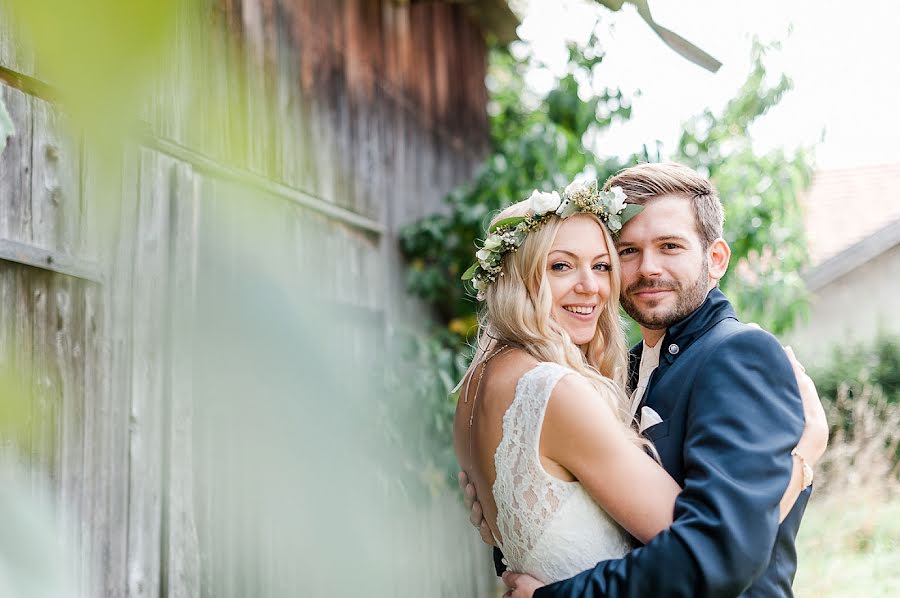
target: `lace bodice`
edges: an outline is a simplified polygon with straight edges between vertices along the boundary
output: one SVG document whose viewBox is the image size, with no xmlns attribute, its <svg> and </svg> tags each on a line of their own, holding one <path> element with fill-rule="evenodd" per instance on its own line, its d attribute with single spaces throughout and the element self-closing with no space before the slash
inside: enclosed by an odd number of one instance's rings
<svg viewBox="0 0 900 598">
<path fill-rule="evenodd" d="M 547 474 L 540 461 L 539 451 L 540 434 L 548 401 L 554 386 L 566 374 L 579 375 L 572 370 L 555 363 L 540 363 L 521 377 L 517 384 L 514 399 L 503 418 L 503 435 L 495 454 L 496 479 L 492 490 L 497 508 L 497 526 L 502 537 L 502 549 L 508 569 L 517 572 L 525 572 L 546 583 L 565 579 L 592 567 L 599 561 L 623 556 L 632 548 L 627 535 L 618 525 L 591 497 L 579 482 L 567 482 Z"/>
</svg>

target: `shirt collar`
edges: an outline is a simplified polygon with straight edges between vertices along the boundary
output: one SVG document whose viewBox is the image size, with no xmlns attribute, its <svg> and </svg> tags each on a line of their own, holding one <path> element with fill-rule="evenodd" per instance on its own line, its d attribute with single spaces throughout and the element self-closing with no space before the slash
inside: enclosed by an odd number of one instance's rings
<svg viewBox="0 0 900 598">
<path fill-rule="evenodd" d="M 655 368 L 659 364 L 660 351 L 663 339 L 660 339 L 655 346 L 651 347 L 646 344 L 645 340 L 642 347 L 640 369 L 642 371 L 651 367 Z"/>
</svg>

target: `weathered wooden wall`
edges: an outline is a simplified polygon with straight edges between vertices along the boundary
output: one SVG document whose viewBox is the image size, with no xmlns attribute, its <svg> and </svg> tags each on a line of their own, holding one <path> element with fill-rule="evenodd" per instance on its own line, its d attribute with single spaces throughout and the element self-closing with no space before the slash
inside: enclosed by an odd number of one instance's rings
<svg viewBox="0 0 900 598">
<path fill-rule="evenodd" d="M 184 3 L 178 23 L 208 22 L 211 28 L 179 27 L 163 76 L 141 116 L 148 134 L 125 145 L 114 182 L 80 138 L 68 138 L 59 122 L 60 107 L 1 82 L 0 89 L 18 130 L 0 158 L 0 359 L 18 369 L 29 383 L 30 433 L 21 458 L 50 481 L 63 513 L 76 524 L 72 532 L 82 586 L 90 596 L 282 596 L 293 574 L 290 563 L 261 556 L 255 579 L 239 573 L 241 531 L 210 515 L 214 503 L 232 500 L 235 522 L 248 515 L 234 496 L 241 481 L 204 477 L 220 455 L 197 428 L 197 350 L 190 341 L 205 296 L 246 271 L 221 256 L 246 252 L 246 213 L 255 210 L 272 241 L 254 258 L 281 265 L 286 288 L 347 308 L 334 333 L 347 341 L 348 355 L 359 360 L 383 351 L 399 316 L 401 270 L 395 232 L 405 223 L 440 208 L 442 194 L 470 177 L 487 148 L 484 35 L 454 2 L 224 0 L 220 3 Z M 448 595 L 491 594 L 489 563 L 454 502 L 441 500 L 411 517 L 407 538 L 414 537 L 425 547 L 419 562 L 409 562 L 410 578 L 395 580 L 396 595 L 422 595 L 436 589 Z M 0 21 L 0 68 L 41 81 L 42 74 L 12 22 Z M 308 595 L 339 595 L 319 579 Z M 305 287 L 295 282 L 322 270 L 329 272 Z M 270 520 L 255 534 L 278 534 Z"/>
</svg>

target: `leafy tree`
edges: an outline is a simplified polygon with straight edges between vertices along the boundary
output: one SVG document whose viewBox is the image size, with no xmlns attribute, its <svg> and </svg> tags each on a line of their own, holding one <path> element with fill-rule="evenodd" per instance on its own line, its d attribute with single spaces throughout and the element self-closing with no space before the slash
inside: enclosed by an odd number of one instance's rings
<svg viewBox="0 0 900 598">
<path fill-rule="evenodd" d="M 735 98 L 729 101 L 719 116 L 708 109 L 687 122 L 679 142 L 675 160 L 692 167 L 710 178 L 720 193 L 726 213 L 725 236 L 732 250 L 731 267 L 721 286 L 745 321 L 754 321 L 777 334 L 789 330 L 798 316 L 806 310 L 808 302 L 805 286 L 800 275 L 808 260 L 802 217 L 797 197 L 808 186 L 812 173 L 812 158 L 810 149 L 800 148 L 790 157 L 781 149 L 761 155 L 754 151 L 749 131 L 751 125 L 777 103 L 791 87 L 790 79 L 782 75 L 776 83 L 768 86 L 764 58 L 769 47 L 753 42 L 751 72 Z"/>
</svg>

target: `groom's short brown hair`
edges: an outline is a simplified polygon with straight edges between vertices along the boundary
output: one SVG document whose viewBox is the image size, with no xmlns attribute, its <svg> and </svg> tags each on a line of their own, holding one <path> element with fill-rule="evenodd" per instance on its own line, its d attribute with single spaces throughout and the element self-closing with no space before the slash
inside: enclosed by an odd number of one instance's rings
<svg viewBox="0 0 900 598">
<path fill-rule="evenodd" d="M 676 163 L 644 163 L 622 170 L 608 180 L 604 186 L 605 191 L 616 186 L 621 187 L 627 198 L 627 202 L 642 205 L 662 196 L 672 195 L 690 199 L 693 207 L 698 232 L 705 249 L 709 247 L 715 239 L 723 236 L 724 213 L 721 202 L 713 185 L 709 180 L 690 168 Z"/>
</svg>

